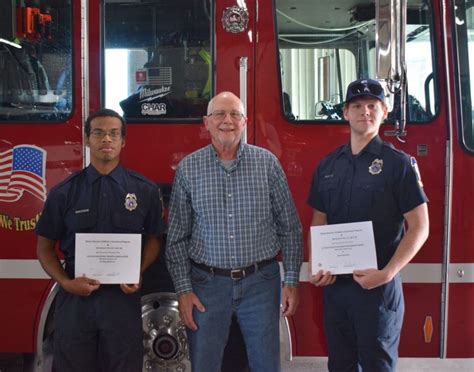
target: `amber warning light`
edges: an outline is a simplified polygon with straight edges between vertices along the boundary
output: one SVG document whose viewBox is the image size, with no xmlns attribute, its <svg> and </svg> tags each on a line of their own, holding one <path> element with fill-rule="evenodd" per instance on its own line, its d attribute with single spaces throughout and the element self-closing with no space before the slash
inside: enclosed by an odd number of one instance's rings
<svg viewBox="0 0 474 372">
<path fill-rule="evenodd" d="M 430 343 L 432 338 L 433 330 L 432 316 L 426 316 L 423 328 L 424 336 L 425 343 Z"/>
</svg>

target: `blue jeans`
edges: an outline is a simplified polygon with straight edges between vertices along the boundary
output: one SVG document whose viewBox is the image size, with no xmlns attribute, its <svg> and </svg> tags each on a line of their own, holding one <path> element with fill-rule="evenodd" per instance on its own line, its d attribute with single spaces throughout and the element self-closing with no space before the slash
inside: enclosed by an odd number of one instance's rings
<svg viewBox="0 0 474 372">
<path fill-rule="evenodd" d="M 188 337 L 192 370 L 196 372 L 219 372 L 233 314 L 235 315 L 240 326 L 246 347 L 251 371 L 260 372 L 280 372 L 279 327 L 280 303 L 280 270 L 276 261 L 240 280 L 234 280 L 229 277 L 215 275 L 192 266 L 191 277 L 193 290 L 207 310 L 203 314 L 194 307 L 193 316 L 198 326 L 198 331 L 188 330 Z"/>
</svg>

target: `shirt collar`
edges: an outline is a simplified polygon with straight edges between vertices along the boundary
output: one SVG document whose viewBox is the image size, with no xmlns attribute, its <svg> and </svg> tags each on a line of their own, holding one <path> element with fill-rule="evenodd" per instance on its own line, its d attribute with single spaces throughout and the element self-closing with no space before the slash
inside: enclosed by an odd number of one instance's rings
<svg viewBox="0 0 474 372">
<path fill-rule="evenodd" d="M 125 170 L 122 165 L 119 164 L 119 165 L 112 170 L 113 171 L 106 176 L 110 177 L 115 181 L 121 185 L 125 175 Z M 87 179 L 90 184 L 94 183 L 96 180 L 102 176 L 95 168 L 91 163 L 86 169 L 86 173 Z"/>
<path fill-rule="evenodd" d="M 342 156 L 340 155 L 345 155 L 350 157 L 352 154 L 350 143 L 350 142 L 341 147 L 338 153 L 337 152 L 337 157 Z"/>
<path fill-rule="evenodd" d="M 240 160 L 243 155 L 245 147 L 245 144 L 241 141 L 240 140 L 239 146 L 237 152 L 235 164 L 237 164 L 241 161 Z M 210 155 L 216 160 L 220 160 L 219 159 L 218 155 L 213 145 L 211 143 L 208 147 Z"/>
<path fill-rule="evenodd" d="M 239 163 L 242 156 L 245 148 L 245 144 L 241 141 L 240 140 L 239 147 L 237 152 L 236 161 L 237 159 L 236 163 Z"/>
<path fill-rule="evenodd" d="M 370 141 L 362 151 L 364 152 L 368 152 L 374 155 L 379 155 L 381 154 L 382 146 L 383 142 L 379 136 L 377 135 Z"/>
<path fill-rule="evenodd" d="M 361 154 L 365 152 L 367 152 L 376 155 L 380 155 L 382 150 L 382 146 L 383 142 L 379 135 L 377 135 L 364 147 L 360 153 Z M 339 156 L 343 154 L 347 156 L 352 156 L 351 146 L 349 142 L 340 149 L 338 154 L 336 155 Z"/>
</svg>

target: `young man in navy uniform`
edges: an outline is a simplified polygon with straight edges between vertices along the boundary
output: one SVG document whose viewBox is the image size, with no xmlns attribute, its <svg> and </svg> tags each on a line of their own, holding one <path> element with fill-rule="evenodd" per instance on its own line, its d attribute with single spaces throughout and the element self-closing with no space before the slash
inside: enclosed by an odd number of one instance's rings
<svg viewBox="0 0 474 372">
<path fill-rule="evenodd" d="M 328 367 L 330 371 L 395 371 L 398 355 L 398 348 L 404 312 L 404 304 L 400 271 L 416 254 L 427 238 L 429 229 L 427 202 L 415 159 L 396 149 L 389 143 L 382 141 L 378 134 L 381 123 L 387 116 L 387 108 L 383 89 L 377 80 L 361 79 L 351 83 L 348 88 L 343 113 L 350 126 L 350 142 L 327 156 L 320 162 L 313 177 L 308 203 L 313 209 L 312 225 L 334 224 L 367 221 L 372 221 L 375 240 L 378 268 L 355 270 L 352 275 L 333 275 L 329 272 L 319 271 L 309 279 L 315 286 L 324 286 L 324 322 L 329 351 Z"/>
<path fill-rule="evenodd" d="M 142 371 L 143 351 L 140 291 L 140 284 L 101 285 L 97 280 L 85 277 L 74 277 L 75 253 L 75 233 L 133 233 L 142 235 L 141 274 L 156 258 L 161 247 L 160 238 L 163 228 L 159 191 L 156 185 L 141 175 L 123 168 L 120 164 L 120 153 L 125 144 L 126 124 L 123 118 L 113 110 L 102 109 L 90 115 L 85 124 L 86 143 L 89 147 L 91 163 L 87 168 L 71 176 L 51 190 L 36 230 L 38 236 L 37 255 L 44 269 L 60 285 L 56 301 L 53 369 L 57 371 Z M 61 264 L 55 252 L 55 245 L 58 240 L 65 259 L 65 269 Z"/>
</svg>

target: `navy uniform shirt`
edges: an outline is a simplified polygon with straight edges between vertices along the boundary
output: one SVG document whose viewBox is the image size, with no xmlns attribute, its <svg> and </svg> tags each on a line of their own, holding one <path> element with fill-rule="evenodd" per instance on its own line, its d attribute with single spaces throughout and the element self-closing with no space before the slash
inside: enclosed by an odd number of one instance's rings
<svg viewBox="0 0 474 372">
<path fill-rule="evenodd" d="M 389 261 L 393 255 L 403 235 L 404 227 L 404 214 L 427 201 L 422 185 L 415 159 L 393 147 L 390 143 L 383 142 L 378 135 L 357 155 L 352 154 L 350 144 L 346 144 L 324 158 L 319 164 L 313 177 L 308 203 L 311 207 L 326 214 L 328 224 L 348 223 L 353 222 L 372 221 L 377 252 L 378 268 L 382 269 Z"/>
<path fill-rule="evenodd" d="M 37 234 L 51 240 L 60 241 L 60 248 L 66 259 L 66 270 L 70 276 L 74 277 L 75 237 L 75 233 L 137 233 L 145 235 L 160 235 L 164 229 L 160 196 L 157 186 L 140 174 L 128 170 L 119 165 L 108 175 L 102 175 L 90 164 L 88 167 L 66 179 L 51 190 L 36 228 Z M 132 195 L 127 194 L 133 194 L 136 198 L 136 208 Z M 130 209 L 125 207 L 126 201 Z"/>
</svg>

